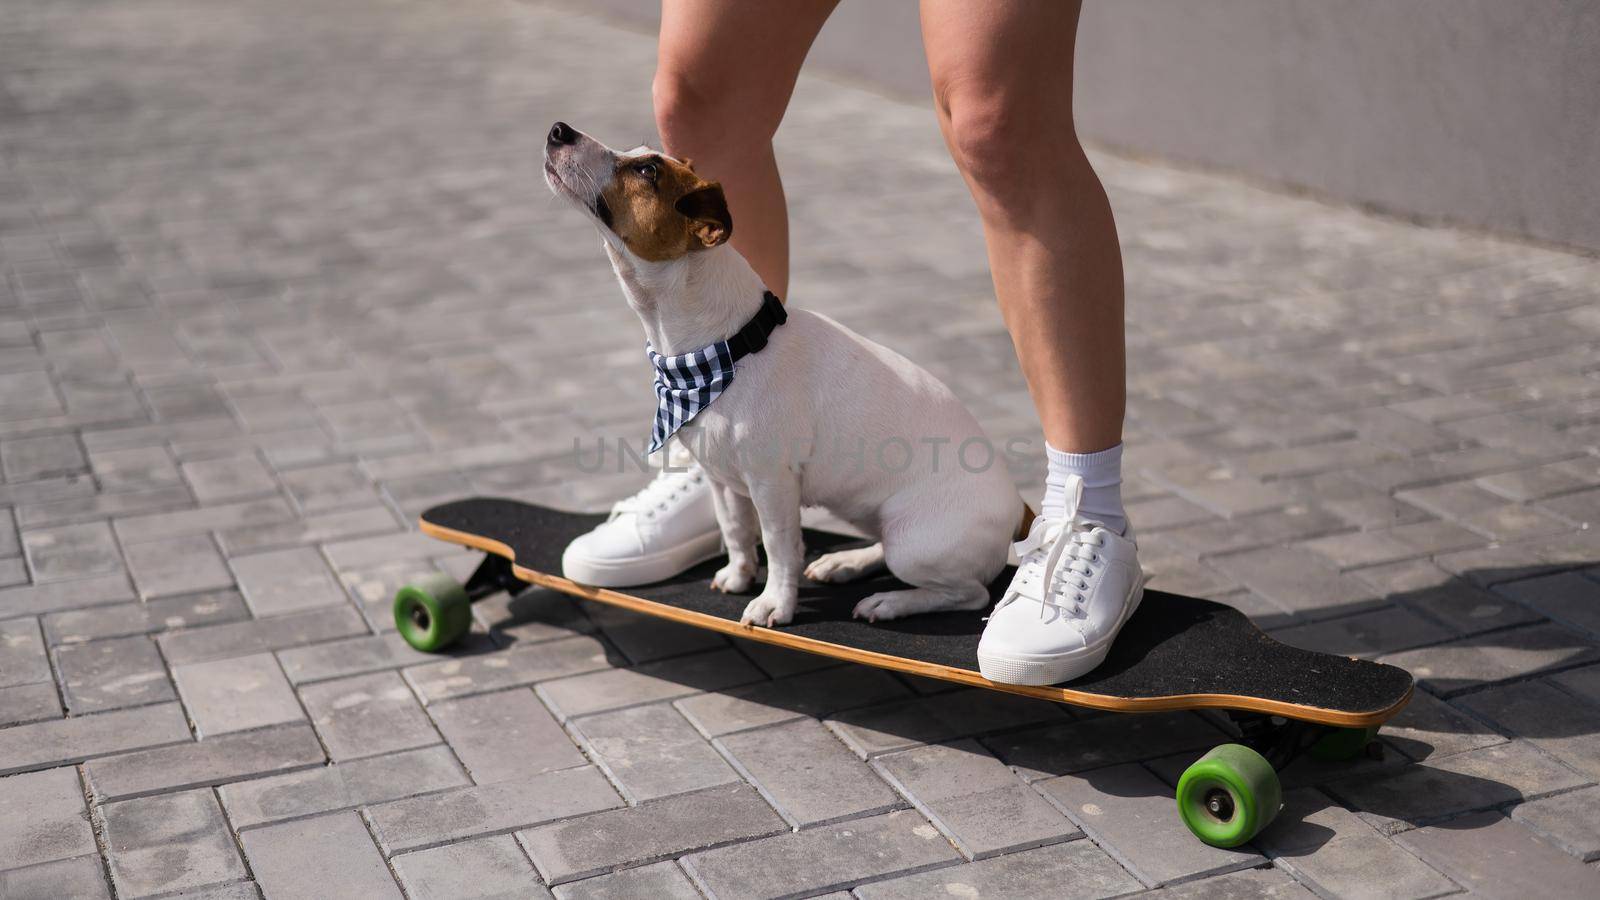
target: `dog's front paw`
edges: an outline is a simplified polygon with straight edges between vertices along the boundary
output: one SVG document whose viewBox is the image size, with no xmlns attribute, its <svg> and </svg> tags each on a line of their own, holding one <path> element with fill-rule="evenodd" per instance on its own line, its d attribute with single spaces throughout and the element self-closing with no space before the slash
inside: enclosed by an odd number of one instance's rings
<svg viewBox="0 0 1600 900">
<path fill-rule="evenodd" d="M 750 590 L 754 581 L 755 567 L 747 563 L 742 564 L 730 562 L 715 573 L 711 582 L 711 589 L 729 593 L 744 593 Z"/>
<path fill-rule="evenodd" d="M 741 625 L 760 625 L 771 627 L 788 623 L 792 620 L 797 604 L 795 600 L 780 601 L 770 598 L 765 592 L 749 602 L 741 617 Z"/>
</svg>

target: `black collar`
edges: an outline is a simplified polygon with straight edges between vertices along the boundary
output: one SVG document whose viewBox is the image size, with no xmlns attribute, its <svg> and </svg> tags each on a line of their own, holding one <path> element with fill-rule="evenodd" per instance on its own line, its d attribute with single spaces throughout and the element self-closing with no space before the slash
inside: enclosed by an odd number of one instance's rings
<svg viewBox="0 0 1600 900">
<path fill-rule="evenodd" d="M 751 320 L 726 341 L 732 359 L 736 360 L 746 355 L 758 352 L 766 346 L 769 336 L 777 327 L 785 322 L 787 317 L 783 304 L 775 294 L 767 290 L 764 294 L 762 306 Z"/>
</svg>

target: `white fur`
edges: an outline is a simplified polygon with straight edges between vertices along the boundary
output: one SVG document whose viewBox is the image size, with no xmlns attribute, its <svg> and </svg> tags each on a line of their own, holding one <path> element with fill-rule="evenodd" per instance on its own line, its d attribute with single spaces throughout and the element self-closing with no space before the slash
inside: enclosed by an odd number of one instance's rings
<svg viewBox="0 0 1600 900">
<path fill-rule="evenodd" d="M 758 536 L 768 555 L 767 583 L 744 611 L 742 622 L 771 626 L 791 621 L 802 571 L 816 580 L 843 581 L 884 567 L 915 589 L 874 594 L 857 604 L 855 615 L 875 620 L 945 609 L 982 609 L 988 602 L 987 585 L 1002 569 L 1025 507 L 1004 466 L 1004 454 L 988 442 L 978 422 L 945 385 L 913 362 L 818 313 L 788 307 L 788 321 L 773 332 L 765 349 L 741 359 L 729 388 L 679 434 L 713 481 L 716 510 L 730 559 L 711 582 L 716 589 L 740 593 L 753 586 Z M 765 286 L 741 255 L 725 244 L 661 263 L 641 260 L 596 219 L 625 294 L 656 350 L 669 356 L 692 351 L 733 335 L 760 307 Z M 552 145 L 547 151 L 550 186 L 593 217 L 593 196 L 610 178 L 612 152 L 584 135 L 576 145 Z M 800 522 L 801 505 L 818 505 L 882 541 L 878 546 L 824 556 L 805 569 Z M 777 465 L 771 456 L 743 459 L 740 451 L 763 445 L 796 448 L 792 459 Z M 957 449 L 973 439 L 972 469 L 991 455 L 987 468 L 971 472 L 956 461 Z M 860 466 L 851 455 L 859 446 L 866 449 Z M 905 448 L 912 452 L 910 464 L 900 467 Z"/>
</svg>

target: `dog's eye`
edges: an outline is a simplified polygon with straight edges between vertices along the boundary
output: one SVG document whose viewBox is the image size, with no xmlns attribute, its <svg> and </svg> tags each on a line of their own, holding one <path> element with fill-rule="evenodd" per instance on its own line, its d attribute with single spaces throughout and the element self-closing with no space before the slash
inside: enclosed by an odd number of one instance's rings
<svg viewBox="0 0 1600 900">
<path fill-rule="evenodd" d="M 658 175 L 658 167 L 653 163 L 643 163 L 635 166 L 635 171 L 640 175 L 654 183 Z"/>
</svg>

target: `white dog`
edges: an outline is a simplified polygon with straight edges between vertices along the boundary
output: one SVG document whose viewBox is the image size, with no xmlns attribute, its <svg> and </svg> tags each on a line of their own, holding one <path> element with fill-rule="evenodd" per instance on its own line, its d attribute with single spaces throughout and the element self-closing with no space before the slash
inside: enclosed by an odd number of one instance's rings
<svg viewBox="0 0 1600 900">
<path fill-rule="evenodd" d="M 628 302 L 642 322 L 651 349 L 662 357 L 680 357 L 731 339 L 760 315 L 767 317 L 765 344 L 739 359 L 721 393 L 692 414 L 693 435 L 678 436 L 713 481 L 715 509 L 729 556 L 711 586 L 730 593 L 750 590 L 757 571 L 756 539 L 767 548 L 768 572 L 764 588 L 746 607 L 741 622 L 772 626 L 789 622 L 795 614 L 800 577 L 838 583 L 886 568 L 912 589 L 875 593 L 858 603 L 854 615 L 876 621 L 936 610 L 980 610 L 989 603 L 988 584 L 1005 566 L 1011 541 L 1026 527 L 1027 508 L 976 420 L 944 384 L 914 363 L 821 315 L 798 308 L 785 315 L 746 260 L 727 243 L 733 227 L 720 186 L 697 177 L 690 164 L 644 148 L 619 153 L 559 122 L 549 132 L 544 169 L 550 188 L 594 219 Z M 800 515 L 802 505 L 818 505 L 880 540 L 870 547 L 829 553 L 805 568 Z"/>
</svg>

